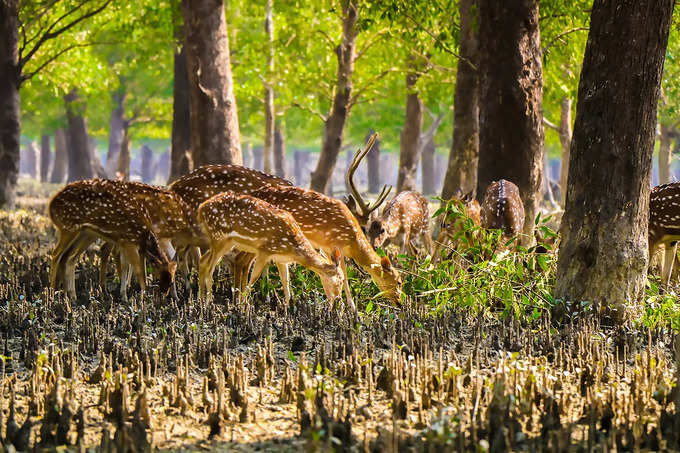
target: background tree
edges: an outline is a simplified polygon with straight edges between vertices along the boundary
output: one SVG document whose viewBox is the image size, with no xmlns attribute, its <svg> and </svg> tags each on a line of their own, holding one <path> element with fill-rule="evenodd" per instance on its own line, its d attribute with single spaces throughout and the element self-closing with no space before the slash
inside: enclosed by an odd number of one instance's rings
<svg viewBox="0 0 680 453">
<path fill-rule="evenodd" d="M 534 220 L 538 211 L 541 194 L 543 159 L 542 69 L 537 0 L 516 0 L 500 2 L 479 0 L 480 108 L 480 144 L 477 197 L 482 199 L 488 185 L 495 180 L 506 179 L 518 185 L 527 217 L 524 226 L 525 241 L 531 241 L 533 237 Z"/>
<path fill-rule="evenodd" d="M 601 0 L 595 0 L 592 10 L 589 33 L 579 87 L 578 103 L 571 149 L 568 188 L 565 213 L 562 220 L 562 241 L 560 245 L 555 296 L 566 301 L 587 301 L 605 308 L 618 320 L 622 319 L 626 304 L 637 301 L 643 295 L 647 260 L 647 230 L 650 177 L 658 98 L 674 0 L 629 0 L 613 3 Z"/>
<path fill-rule="evenodd" d="M 183 15 L 190 90 L 191 137 L 193 162 L 194 166 L 222 163 L 241 164 L 242 157 L 237 109 L 230 63 L 229 46 L 223 0 L 182 0 Z"/>
</svg>

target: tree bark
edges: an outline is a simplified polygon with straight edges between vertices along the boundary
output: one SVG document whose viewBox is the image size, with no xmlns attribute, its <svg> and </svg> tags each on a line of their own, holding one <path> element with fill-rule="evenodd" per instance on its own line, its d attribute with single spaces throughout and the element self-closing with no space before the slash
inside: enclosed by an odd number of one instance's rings
<svg viewBox="0 0 680 453">
<path fill-rule="evenodd" d="M 187 69 L 186 53 L 183 46 L 182 49 L 174 54 L 174 75 L 173 98 L 173 112 L 172 129 L 170 174 L 168 184 L 188 173 L 192 170 L 191 151 L 190 105 L 189 84 Z"/>
<path fill-rule="evenodd" d="M 659 185 L 665 184 L 670 182 L 670 171 L 672 159 L 672 140 L 670 128 L 668 126 L 661 124 L 660 127 L 660 141 L 658 161 L 659 167 Z"/>
<path fill-rule="evenodd" d="M 265 32 L 267 36 L 268 43 L 268 47 L 266 67 L 266 77 L 263 82 L 264 86 L 265 127 L 264 136 L 264 173 L 272 174 L 275 134 L 275 119 L 274 92 L 268 80 L 273 75 L 274 67 L 274 44 L 273 21 L 272 13 L 273 11 L 273 0 L 267 0 L 265 8 Z"/>
<path fill-rule="evenodd" d="M 568 172 L 569 168 L 570 151 L 572 134 L 571 125 L 571 112 L 572 100 L 564 95 L 561 102 L 560 130 L 559 133 L 562 152 L 561 157 L 560 182 L 560 192 L 561 204 L 564 208 L 566 199 Z"/>
<path fill-rule="evenodd" d="M 234 96 L 227 30 L 223 0 L 182 0 L 182 9 L 184 21 L 185 41 L 189 79 L 192 155 L 194 167 L 210 164 L 242 164 L 242 157 L 236 101 Z"/>
<path fill-rule="evenodd" d="M 422 149 L 421 161 L 422 187 L 422 193 L 425 195 L 431 195 L 437 192 L 436 191 L 438 182 L 435 176 L 435 161 L 434 161 L 436 149 L 433 137 L 425 143 Z"/>
<path fill-rule="evenodd" d="M 460 44 L 460 55 L 456 79 L 454 102 L 454 117 L 453 140 L 441 195 L 442 199 L 449 200 L 459 188 L 464 194 L 475 190 L 477 186 L 477 173 L 479 153 L 479 86 L 478 71 L 475 66 L 479 64 L 477 14 L 478 0 L 461 0 L 459 6 L 461 19 Z"/>
<path fill-rule="evenodd" d="M 40 158 L 40 182 L 48 182 L 49 168 L 51 160 L 50 136 L 46 134 L 41 135 Z"/>
<path fill-rule="evenodd" d="M 123 139 L 124 116 L 125 112 L 124 106 L 126 98 L 126 94 L 124 90 L 120 90 L 111 94 L 114 102 L 114 108 L 111 113 L 107 157 L 106 155 L 105 169 L 108 176 L 112 178 L 115 177 L 118 164 L 118 157 L 120 152 Z"/>
<path fill-rule="evenodd" d="M 371 193 L 379 193 L 381 189 L 380 168 L 380 148 L 381 142 L 379 137 L 377 137 L 371 150 L 366 154 L 367 168 L 368 192 Z M 371 136 L 376 132 L 372 129 L 370 129 L 364 140 L 365 144 Z"/>
<path fill-rule="evenodd" d="M 54 133 L 55 153 L 54 161 L 50 178 L 50 183 L 61 183 L 65 180 L 68 164 L 68 155 L 66 135 L 63 129 L 57 128 Z"/>
<path fill-rule="evenodd" d="M 397 184 L 397 193 L 407 190 L 416 190 L 416 181 L 420 147 L 420 137 L 422 129 L 423 111 L 423 104 L 415 87 L 420 74 L 414 70 L 406 74 L 406 88 L 407 92 L 405 121 L 403 127 L 401 135 L 400 157 Z M 414 68 L 415 64 L 411 61 L 411 67 Z"/>
<path fill-rule="evenodd" d="M 118 166 L 116 175 L 116 179 L 125 180 L 129 180 L 130 174 L 131 152 L 131 142 L 129 132 L 129 128 L 126 122 L 123 129 L 124 133 L 123 136 L 123 140 L 121 144 L 121 150 L 119 155 Z"/>
<path fill-rule="evenodd" d="M 543 160 L 542 69 L 538 14 L 538 0 L 508 0 L 501 2 L 493 0 L 479 0 L 480 105 L 479 154 L 477 198 L 481 199 L 490 183 L 500 179 L 508 180 L 518 185 L 526 214 L 522 242 L 528 245 L 533 239 L 534 220 L 537 213 L 541 196 Z"/>
<path fill-rule="evenodd" d="M 622 0 L 615 2 L 595 0 L 592 9 L 589 32 L 579 86 L 577 108 L 571 150 L 566 207 L 562 222 L 562 238 L 559 252 L 555 296 L 561 300 L 577 302 L 584 301 L 603 308 L 613 321 L 621 321 L 626 313 L 626 304 L 638 302 L 644 293 L 647 259 L 648 214 L 650 190 L 650 177 L 656 122 L 657 106 L 674 0 Z"/>
<path fill-rule="evenodd" d="M 336 55 L 338 63 L 335 93 L 330 115 L 325 121 L 323 134 L 322 149 L 315 169 L 311 175 L 310 188 L 323 193 L 327 191 L 342 144 L 344 129 L 349 114 L 352 89 L 352 78 L 354 67 L 356 40 L 358 32 L 357 27 L 358 13 L 356 0 L 346 0 L 342 2 L 343 24 L 342 43 L 336 47 Z"/>
<path fill-rule="evenodd" d="M 65 97 L 66 110 L 68 123 L 68 174 L 68 182 L 93 178 L 94 174 L 90 157 L 86 120 L 83 115 L 84 105 L 78 94 L 78 90 L 74 88 Z"/>
<path fill-rule="evenodd" d="M 14 207 L 16 198 L 16 187 L 19 171 L 20 149 L 20 69 L 18 63 L 18 44 L 19 0 L 2 0 L 0 4 L 0 54 L 0 208 L 10 209 Z"/>
<path fill-rule="evenodd" d="M 154 158 L 153 151 L 147 145 L 143 145 L 141 150 L 142 168 L 142 181 L 145 183 L 149 183 L 153 181 L 155 177 L 155 171 Z"/>
<path fill-rule="evenodd" d="M 284 136 L 281 127 L 279 123 L 276 123 L 274 138 L 274 174 L 282 178 L 286 178 L 285 163 L 285 157 L 286 153 Z"/>
</svg>

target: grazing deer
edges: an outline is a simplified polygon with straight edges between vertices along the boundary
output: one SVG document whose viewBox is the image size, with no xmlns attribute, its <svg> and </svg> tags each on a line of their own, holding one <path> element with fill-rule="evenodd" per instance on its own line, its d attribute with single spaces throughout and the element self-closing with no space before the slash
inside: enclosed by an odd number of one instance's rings
<svg viewBox="0 0 680 453">
<path fill-rule="evenodd" d="M 68 295 L 75 298 L 75 265 L 78 257 L 98 238 L 117 244 L 126 265 L 131 267 L 137 278 L 143 293 L 146 287 L 144 267 L 142 263 L 142 256 L 150 258 L 152 264 L 160 273 L 160 290 L 167 295 L 173 285 L 176 261 L 168 259 L 152 229 L 152 224 L 148 211 L 126 192 L 121 184 L 114 181 L 93 179 L 69 184 L 53 196 L 48 205 L 48 213 L 58 232 L 58 241 L 52 256 L 50 279 L 50 286 L 56 290 L 59 283 L 63 282 Z M 127 301 L 127 286 L 129 278 L 129 269 L 121 277 L 121 297 Z"/>
<path fill-rule="evenodd" d="M 492 182 L 487 188 L 483 202 L 481 206 L 481 227 L 488 229 L 500 229 L 502 232 L 502 239 L 505 241 L 521 233 L 525 222 L 525 213 L 523 203 L 521 199 L 518 187 L 511 182 L 502 179 Z"/>
<path fill-rule="evenodd" d="M 412 191 L 403 191 L 388 203 L 381 215 L 370 221 L 367 234 L 372 246 L 377 249 L 387 243 L 393 243 L 398 244 L 402 253 L 408 251 L 415 256 L 416 251 L 411 240 L 420 238 L 427 251 L 431 251 L 433 247 L 430 230 L 430 218 L 428 201 L 419 193 Z"/>
<path fill-rule="evenodd" d="M 210 239 L 210 250 L 200 259 L 199 276 L 200 296 L 207 300 L 212 290 L 212 276 L 217 265 L 223 256 L 234 247 L 255 255 L 253 267 L 248 286 L 252 285 L 260 276 L 264 268 L 270 261 L 274 261 L 279 269 L 286 301 L 290 302 L 290 293 L 287 267 L 290 262 L 295 262 L 309 268 L 320 276 L 327 299 L 333 303 L 340 295 L 342 288 L 343 274 L 340 269 L 340 252 L 336 249 L 333 254 L 334 262 L 330 263 L 316 251 L 310 242 L 305 236 L 291 214 L 255 197 L 227 192 L 215 196 L 201 204 L 197 213 L 197 220 Z"/>
<path fill-rule="evenodd" d="M 344 201 L 350 211 L 357 219 L 362 228 L 365 232 L 370 219 L 371 215 L 386 199 L 393 187 L 385 184 L 373 205 L 366 202 L 358 191 L 354 182 L 354 174 L 361 161 L 372 148 L 377 138 L 377 133 L 371 136 L 367 142 L 363 150 L 359 149 L 353 158 L 345 176 L 347 186 L 350 190 L 351 194 L 346 197 Z"/>
<path fill-rule="evenodd" d="M 665 251 L 662 269 L 662 277 L 665 284 L 669 284 L 676 255 L 677 247 L 677 242 L 680 238 L 680 182 L 675 182 L 654 187 L 650 192 L 649 211 L 648 236 L 649 263 L 661 244 L 665 244 Z"/>
<path fill-rule="evenodd" d="M 463 228 L 463 223 L 466 218 L 471 220 L 474 225 L 479 226 L 481 223 L 481 206 L 474 196 L 474 190 L 464 195 L 459 188 L 457 192 L 448 202 L 457 206 L 459 211 L 465 214 L 463 218 L 456 218 L 450 219 L 446 210 L 442 215 L 443 217 L 440 226 L 440 230 L 438 235 L 433 253 L 433 259 L 436 263 L 440 258 L 441 248 L 453 239 Z"/>
<path fill-rule="evenodd" d="M 159 241 L 160 246 L 168 256 L 176 256 L 175 248 L 182 249 L 188 246 L 208 246 L 208 241 L 200 229 L 190 220 L 191 210 L 188 204 L 176 193 L 165 188 L 136 182 L 124 181 L 116 181 L 129 197 L 133 198 L 142 206 L 146 208 L 151 222 L 151 226 Z M 113 243 L 107 242 L 100 249 L 101 264 L 100 269 L 100 285 L 104 287 L 106 278 L 108 258 L 114 247 Z M 182 257 L 182 267 L 186 278 L 185 287 L 189 285 L 187 257 Z M 173 297 L 176 295 L 173 285 Z"/>
<path fill-rule="evenodd" d="M 374 251 L 355 217 L 344 203 L 311 190 L 297 187 L 269 186 L 251 193 L 251 195 L 265 201 L 278 208 L 289 212 L 298 224 L 304 234 L 314 247 L 321 250 L 328 256 L 332 256 L 335 249 L 339 250 L 341 257 L 351 258 L 372 277 L 387 299 L 398 302 L 401 294 L 401 279 L 399 273 L 392 267 L 388 258 L 382 258 Z M 244 266 L 242 261 L 236 260 L 234 273 L 237 286 L 241 285 Z M 355 308 L 346 277 L 344 281 L 346 295 L 351 309 Z M 343 258 L 340 262 L 344 276 L 347 276 L 345 263 Z"/>
</svg>

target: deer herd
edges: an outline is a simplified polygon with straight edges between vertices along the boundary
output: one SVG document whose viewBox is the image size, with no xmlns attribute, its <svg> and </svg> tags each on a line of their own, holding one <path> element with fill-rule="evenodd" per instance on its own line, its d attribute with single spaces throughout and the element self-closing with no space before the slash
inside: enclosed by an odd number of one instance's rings
<svg viewBox="0 0 680 453">
<path fill-rule="evenodd" d="M 374 203 L 367 203 L 356 188 L 354 174 L 363 157 L 369 152 L 375 140 L 375 134 L 355 156 L 345 176 L 351 195 L 341 201 L 311 190 L 293 186 L 290 181 L 237 165 L 213 165 L 201 167 L 178 179 L 166 188 L 128 181 L 95 179 L 70 183 L 54 195 L 48 205 L 48 215 L 57 229 L 58 239 L 51 259 L 50 286 L 56 290 L 62 288 L 68 297 L 76 297 L 75 269 L 79 256 L 98 239 L 103 241 L 100 251 L 100 285 L 105 288 L 108 258 L 114 256 L 120 281 L 120 296 L 126 301 L 131 272 L 136 276 L 143 294 L 146 287 L 145 260 L 150 263 L 162 294 L 175 296 L 175 273 L 179 261 L 188 286 L 191 266 L 198 266 L 199 298 L 211 300 L 214 270 L 224 256 L 229 253 L 235 293 L 241 298 L 272 261 L 279 273 L 286 302 L 291 300 L 288 264 L 298 263 L 319 275 L 327 299 L 334 304 L 344 290 L 349 308 L 356 309 L 347 280 L 346 258 L 350 259 L 370 275 L 386 299 L 397 304 L 401 298 L 401 276 L 385 254 L 379 255 L 377 249 L 394 243 L 401 252 L 432 254 L 435 261 L 441 258 L 442 248 L 461 234 L 461 218 L 450 221 L 444 213 L 436 241 L 432 240 L 429 205 L 426 198 L 414 191 L 399 192 L 378 215 L 377 210 L 386 200 L 392 188 L 385 186 Z M 518 187 L 510 181 L 498 180 L 489 186 L 480 206 L 472 193 L 455 195 L 452 201 L 474 225 L 501 230 L 502 238 L 508 239 L 521 233 L 526 218 Z M 651 253 L 661 243 L 667 244 L 680 239 L 680 184 L 676 183 L 657 187 L 652 191 L 649 236 Z M 671 273 L 664 266 L 664 277 Z"/>
</svg>

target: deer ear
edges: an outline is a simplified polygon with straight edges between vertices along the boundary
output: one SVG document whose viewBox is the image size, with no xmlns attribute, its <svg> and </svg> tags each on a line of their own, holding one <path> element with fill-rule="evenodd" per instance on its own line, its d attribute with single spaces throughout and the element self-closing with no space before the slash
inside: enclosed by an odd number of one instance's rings
<svg viewBox="0 0 680 453">
<path fill-rule="evenodd" d="M 381 259 L 381 266 L 384 271 L 390 271 L 392 267 L 389 259 L 387 256 L 383 256 Z"/>
<path fill-rule="evenodd" d="M 341 259 L 341 253 L 339 249 L 338 248 L 334 248 L 332 252 L 332 257 L 331 255 L 332 261 L 333 263 L 336 267 L 340 265 Z"/>
</svg>

